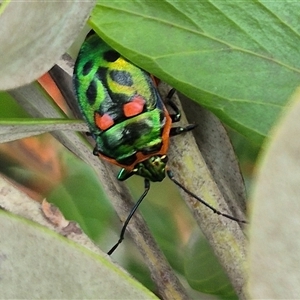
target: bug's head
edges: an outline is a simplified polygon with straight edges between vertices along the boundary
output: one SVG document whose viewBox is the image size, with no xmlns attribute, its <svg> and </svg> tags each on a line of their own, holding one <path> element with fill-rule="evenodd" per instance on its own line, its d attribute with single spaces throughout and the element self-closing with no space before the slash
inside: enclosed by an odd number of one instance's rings
<svg viewBox="0 0 300 300">
<path fill-rule="evenodd" d="M 129 172 L 124 169 L 121 170 L 118 176 L 118 179 L 122 181 L 127 179 L 128 178 L 133 175 L 138 175 L 148 179 L 153 182 L 160 181 L 162 181 L 165 177 L 166 173 L 166 164 L 169 158 L 165 155 L 156 155 L 158 156 L 153 156 L 137 164 L 136 165 L 133 170 Z"/>
</svg>

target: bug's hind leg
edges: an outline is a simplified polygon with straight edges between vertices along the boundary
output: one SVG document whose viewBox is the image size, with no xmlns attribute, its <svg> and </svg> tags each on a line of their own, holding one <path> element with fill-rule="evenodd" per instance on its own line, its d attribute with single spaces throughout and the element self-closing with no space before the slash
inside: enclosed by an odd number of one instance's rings
<svg viewBox="0 0 300 300">
<path fill-rule="evenodd" d="M 166 98 L 167 100 L 167 104 L 173 109 L 175 113 L 171 114 L 170 115 L 171 118 L 173 123 L 176 122 L 180 121 L 181 117 L 181 113 L 179 108 L 178 107 L 172 100 L 172 98 L 176 90 L 173 87 L 169 92 Z M 180 127 L 175 127 L 171 128 L 170 132 L 170 136 L 174 136 L 191 130 L 193 129 L 198 125 L 196 124 L 190 124 L 184 127 L 178 126 Z"/>
<path fill-rule="evenodd" d="M 166 98 L 166 101 L 168 105 L 172 108 L 175 113 L 170 114 L 170 116 L 172 120 L 172 122 L 176 122 L 180 121 L 181 115 L 180 109 L 177 106 L 172 100 L 172 98 L 174 94 L 176 91 L 173 87 L 169 92 Z"/>
</svg>

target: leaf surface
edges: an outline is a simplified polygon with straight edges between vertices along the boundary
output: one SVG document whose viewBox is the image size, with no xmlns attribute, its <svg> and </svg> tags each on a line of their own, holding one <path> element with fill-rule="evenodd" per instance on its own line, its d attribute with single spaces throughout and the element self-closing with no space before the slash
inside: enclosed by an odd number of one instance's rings
<svg viewBox="0 0 300 300">
<path fill-rule="evenodd" d="M 290 97 L 300 83 L 300 52 L 298 52 L 300 3 L 288 1 L 257 1 L 251 0 L 246 2 L 236 1 L 232 2 L 212 1 L 165 1 L 104 1 L 98 0 L 96 8 L 93 10 L 90 24 L 104 40 L 130 60 L 176 88 L 183 93 L 208 108 L 230 126 L 258 144 L 264 139 Z"/>
<path fill-rule="evenodd" d="M 50 69 L 64 52 L 68 49 L 80 30 L 82 29 L 89 14 L 94 5 L 93 0 L 87 2 L 65 1 L 7 1 L 1 6 L 0 13 L 0 28 L 6 30 L 1 30 L 0 35 L 0 90 L 5 90 L 15 88 L 29 83 L 35 80 Z"/>
<path fill-rule="evenodd" d="M 256 184 L 251 203 L 252 211 L 250 233 L 250 248 L 248 260 L 249 268 L 249 293 L 252 299 L 295 299 L 299 297 L 300 291 L 300 274 L 298 266 L 300 258 L 300 204 L 299 200 L 300 194 L 300 170 L 299 166 L 300 156 L 300 144 L 299 140 L 300 128 L 298 117 L 300 113 L 300 90 L 294 97 L 293 103 L 274 130 L 272 139 L 264 146 L 265 150 L 260 160 L 261 164 L 257 175 Z"/>
</svg>

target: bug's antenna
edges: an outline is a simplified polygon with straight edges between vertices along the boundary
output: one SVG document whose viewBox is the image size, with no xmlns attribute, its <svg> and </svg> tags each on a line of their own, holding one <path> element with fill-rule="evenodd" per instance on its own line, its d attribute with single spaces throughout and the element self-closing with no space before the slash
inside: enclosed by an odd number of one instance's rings
<svg viewBox="0 0 300 300">
<path fill-rule="evenodd" d="M 167 174 L 170 179 L 179 187 L 183 190 L 189 195 L 210 209 L 215 213 L 222 216 L 237 222 L 247 224 L 248 222 L 244 220 L 241 220 L 227 214 L 221 212 L 216 209 L 210 205 L 202 199 L 190 191 L 186 188 L 174 178 L 172 171 L 168 170 L 167 169 Z"/>
<path fill-rule="evenodd" d="M 144 191 L 143 193 L 133 207 L 130 212 L 126 219 L 122 228 L 118 242 L 106 253 L 109 255 L 111 255 L 117 248 L 122 242 L 124 239 L 125 232 L 130 220 L 145 197 L 149 191 L 150 189 L 150 183 L 149 179 L 145 179 L 144 182 Z"/>
</svg>

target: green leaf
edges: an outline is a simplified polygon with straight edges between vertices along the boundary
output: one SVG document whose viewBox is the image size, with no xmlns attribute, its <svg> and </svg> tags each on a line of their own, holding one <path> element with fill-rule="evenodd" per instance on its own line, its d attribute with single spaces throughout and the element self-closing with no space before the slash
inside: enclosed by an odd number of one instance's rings
<svg viewBox="0 0 300 300">
<path fill-rule="evenodd" d="M 107 199 L 95 174 L 92 170 L 90 166 L 72 156 L 70 153 L 64 157 L 64 163 L 70 168 L 67 168 L 67 174 L 62 183 L 58 186 L 46 196 L 48 202 L 54 203 L 68 220 L 76 220 L 87 235 L 94 240 L 99 240 L 99 235 L 105 233 L 110 226 L 111 216 L 116 217 Z M 106 248 L 110 248 L 108 244 Z"/>
<path fill-rule="evenodd" d="M 229 280 L 221 266 L 204 236 L 195 231 L 191 237 L 189 243 L 184 250 L 185 254 L 184 259 L 185 273 L 185 277 L 192 288 L 203 293 L 218 295 L 224 298 L 236 299 L 237 297 Z"/>
<path fill-rule="evenodd" d="M 33 299 L 100 299 L 119 299 L 125 296 L 131 299 L 157 299 L 154 295 L 103 256 L 97 255 L 91 251 L 41 226 L 29 221 L 4 212 L 0 210 L 0 240 L 1 244 L 0 257 L 1 265 L 0 272 L 1 282 L 0 280 L 1 298 L 8 299 L 26 298 Z"/>
<path fill-rule="evenodd" d="M 0 92 L 0 118 L 1 120 L 7 118 L 28 118 L 30 117 L 16 102 L 7 92 Z"/>
<path fill-rule="evenodd" d="M 251 202 L 251 224 L 249 232 L 250 245 L 248 258 L 249 274 L 248 294 L 250 299 L 298 299 L 300 292 L 300 272 L 298 267 L 300 259 L 300 233 L 299 229 L 300 211 L 300 179 L 299 156 L 300 142 L 299 138 L 300 132 L 300 126 L 298 118 L 300 113 L 300 90 L 298 90 L 289 109 L 274 129 L 272 137 L 264 146 L 264 151 L 261 156 L 260 164 L 257 168 L 256 184 Z"/>
<path fill-rule="evenodd" d="M 130 60 L 176 88 L 194 100 L 208 108 L 230 126 L 256 143 L 261 143 L 268 133 L 289 98 L 300 82 L 300 72 L 299 68 L 300 54 L 298 50 L 300 6 L 300 2 L 282 1 L 202 1 L 196 2 L 192 0 L 184 1 L 99 1 L 92 13 L 90 24 L 104 40 Z"/>
<path fill-rule="evenodd" d="M 77 34 L 83 27 L 90 11 L 94 5 L 94 1 L 83 2 L 71 1 L 62 1 L 58 2 L 48 1 L 43 2 L 33 1 L 8 1 L 1 6 L 0 15 L 0 28 L 6 28 L 0 32 L 0 63 L 1 67 L 0 74 L 0 90 L 5 90 L 15 88 L 30 83 L 48 71 L 58 59 L 69 47 L 75 38 Z"/>
<path fill-rule="evenodd" d="M 18 118 L 11 118 L 7 119 L 0 120 L 0 143 L 3 143 L 19 139 L 57 130 L 82 131 L 87 131 L 87 126 L 80 120 L 59 119 L 25 118 L 26 119 Z"/>
</svg>

